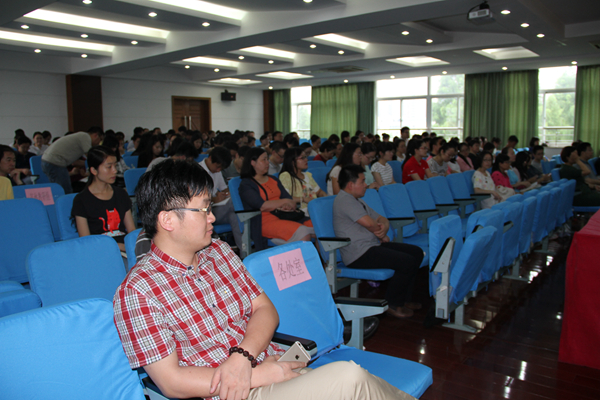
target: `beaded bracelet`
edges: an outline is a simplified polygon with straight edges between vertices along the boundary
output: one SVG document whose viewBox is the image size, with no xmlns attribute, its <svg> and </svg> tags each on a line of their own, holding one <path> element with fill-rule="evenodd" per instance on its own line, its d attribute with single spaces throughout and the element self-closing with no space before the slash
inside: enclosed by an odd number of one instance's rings
<svg viewBox="0 0 600 400">
<path fill-rule="evenodd" d="M 247 358 L 251 363 L 251 367 L 254 368 L 257 366 L 257 360 L 247 351 L 240 347 L 234 346 L 229 349 L 229 353 L 230 357 L 233 353 L 238 353 L 242 355 Z"/>
</svg>

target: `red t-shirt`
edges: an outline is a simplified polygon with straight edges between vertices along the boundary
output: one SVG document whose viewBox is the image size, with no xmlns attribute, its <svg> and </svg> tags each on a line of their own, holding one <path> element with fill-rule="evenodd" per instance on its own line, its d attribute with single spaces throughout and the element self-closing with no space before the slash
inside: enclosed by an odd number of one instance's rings
<svg viewBox="0 0 600 400">
<path fill-rule="evenodd" d="M 428 163 L 422 158 L 418 163 L 415 157 L 411 157 L 408 161 L 404 163 L 402 169 L 403 183 L 405 184 L 414 180 L 411 175 L 416 173 L 423 181 L 425 179 L 426 171 L 429 167 Z"/>
<path fill-rule="evenodd" d="M 313 159 L 313 161 L 321 161 L 325 162 L 327 161 L 323 159 L 321 155 L 322 154 L 317 154 Z"/>
</svg>

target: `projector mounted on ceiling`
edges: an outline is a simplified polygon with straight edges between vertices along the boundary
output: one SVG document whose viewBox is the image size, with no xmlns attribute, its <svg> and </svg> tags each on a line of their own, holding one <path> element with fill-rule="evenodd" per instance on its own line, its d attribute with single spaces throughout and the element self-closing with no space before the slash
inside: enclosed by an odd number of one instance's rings
<svg viewBox="0 0 600 400">
<path fill-rule="evenodd" d="M 472 23 L 478 25 L 482 25 L 491 23 L 495 22 L 495 20 L 487 2 L 484 2 L 478 6 L 474 7 L 468 12 L 467 19 Z"/>
</svg>

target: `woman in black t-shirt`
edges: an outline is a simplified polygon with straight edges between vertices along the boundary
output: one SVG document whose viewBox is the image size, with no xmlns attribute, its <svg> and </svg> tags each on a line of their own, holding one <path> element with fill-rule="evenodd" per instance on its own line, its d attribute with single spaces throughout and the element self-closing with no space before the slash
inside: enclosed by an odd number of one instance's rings
<svg viewBox="0 0 600 400">
<path fill-rule="evenodd" d="M 136 229 L 131 212 L 132 204 L 126 192 L 121 188 L 113 186 L 117 176 L 116 163 L 116 155 L 111 149 L 103 146 L 96 146 L 88 152 L 88 163 L 90 176 L 87 187 L 74 198 L 71 216 L 75 221 L 80 238 L 89 235 L 102 234 L 113 237 L 118 243 L 120 248 L 124 251 L 124 238 L 126 234 Z"/>
</svg>

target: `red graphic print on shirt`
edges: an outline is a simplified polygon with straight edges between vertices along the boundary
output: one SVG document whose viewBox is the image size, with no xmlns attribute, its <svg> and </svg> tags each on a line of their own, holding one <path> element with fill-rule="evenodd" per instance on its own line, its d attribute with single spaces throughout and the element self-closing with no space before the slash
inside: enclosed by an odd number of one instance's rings
<svg viewBox="0 0 600 400">
<path fill-rule="evenodd" d="M 105 232 L 112 232 L 119 229 L 119 227 L 121 220 L 118 212 L 115 207 L 115 209 L 111 210 L 106 210 L 107 214 L 107 219 L 105 220 L 106 219 L 100 217 L 99 219 L 101 220 L 103 224 L 103 228 Z"/>
</svg>

